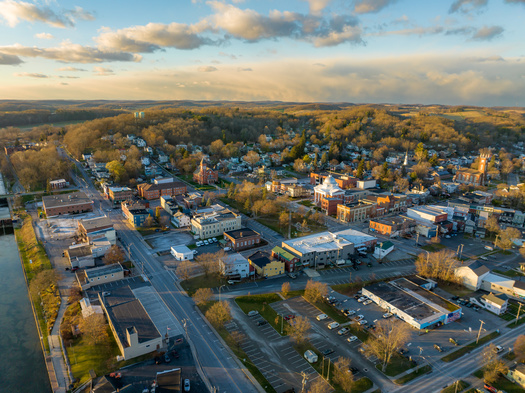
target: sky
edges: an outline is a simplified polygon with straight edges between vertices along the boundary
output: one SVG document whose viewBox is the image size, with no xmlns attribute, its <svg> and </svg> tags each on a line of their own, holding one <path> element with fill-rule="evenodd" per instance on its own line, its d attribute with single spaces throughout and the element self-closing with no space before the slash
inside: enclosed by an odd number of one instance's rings
<svg viewBox="0 0 525 393">
<path fill-rule="evenodd" d="M 0 99 L 57 99 L 210 100 L 434 104 L 496 106 L 525 106 L 525 0 L 150 0 L 146 2 L 133 0 L 96 0 L 38 1 L 0 0 Z"/>
</svg>

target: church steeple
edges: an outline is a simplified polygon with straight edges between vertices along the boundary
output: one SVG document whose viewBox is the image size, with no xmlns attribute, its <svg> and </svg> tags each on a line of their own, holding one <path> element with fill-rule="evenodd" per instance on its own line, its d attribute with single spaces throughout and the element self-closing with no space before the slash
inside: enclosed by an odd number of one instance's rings
<svg viewBox="0 0 525 393">
<path fill-rule="evenodd" d="M 408 164 L 408 151 L 407 149 L 405 156 L 403 164 L 403 166 L 407 166 Z"/>
</svg>

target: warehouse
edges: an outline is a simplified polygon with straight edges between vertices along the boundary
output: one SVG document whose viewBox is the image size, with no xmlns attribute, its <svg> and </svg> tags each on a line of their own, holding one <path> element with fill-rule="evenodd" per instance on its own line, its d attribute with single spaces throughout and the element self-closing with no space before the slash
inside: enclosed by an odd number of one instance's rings
<svg viewBox="0 0 525 393">
<path fill-rule="evenodd" d="M 362 293 L 383 308 L 387 310 L 417 329 L 427 329 L 432 328 L 453 322 L 461 317 L 461 308 L 406 278 L 400 278 L 393 281 L 387 282 L 380 282 L 372 284 L 363 288 Z"/>
</svg>

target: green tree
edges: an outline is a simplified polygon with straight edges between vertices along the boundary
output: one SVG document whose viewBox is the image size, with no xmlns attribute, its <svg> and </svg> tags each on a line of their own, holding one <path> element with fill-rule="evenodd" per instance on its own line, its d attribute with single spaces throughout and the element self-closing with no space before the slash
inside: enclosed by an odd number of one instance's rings
<svg viewBox="0 0 525 393">
<path fill-rule="evenodd" d="M 328 163 L 329 159 L 327 152 L 324 152 L 321 158 L 321 163 L 322 165 L 326 165 Z"/>
<path fill-rule="evenodd" d="M 106 168 L 110 173 L 115 181 L 115 182 L 119 183 L 126 171 L 124 167 L 119 161 L 115 160 L 112 160 L 114 161 L 111 161 L 106 164 Z"/>
<path fill-rule="evenodd" d="M 416 160 L 419 162 L 423 161 L 428 160 L 428 152 L 425 148 L 423 143 L 421 141 L 417 146 L 414 152 Z"/>
<path fill-rule="evenodd" d="M 437 166 L 439 163 L 438 158 L 436 154 L 433 154 L 431 158 L 429 159 L 429 163 L 433 166 Z"/>
<path fill-rule="evenodd" d="M 364 175 L 365 163 L 364 159 L 361 159 L 361 160 L 358 165 L 357 171 L 356 172 L 356 176 L 357 178 L 362 180 Z"/>
<path fill-rule="evenodd" d="M 229 199 L 233 199 L 235 194 L 235 185 L 232 181 L 232 183 L 230 183 L 227 196 L 228 196 Z"/>
</svg>

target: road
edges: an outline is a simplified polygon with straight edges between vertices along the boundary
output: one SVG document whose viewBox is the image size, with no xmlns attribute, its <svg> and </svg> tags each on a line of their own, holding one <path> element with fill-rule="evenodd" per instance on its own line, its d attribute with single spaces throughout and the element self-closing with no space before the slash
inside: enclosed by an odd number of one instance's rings
<svg viewBox="0 0 525 393">
<path fill-rule="evenodd" d="M 193 300 L 182 293 L 175 284 L 176 278 L 174 274 L 166 269 L 149 251 L 142 238 L 134 229 L 130 228 L 124 218 L 119 215 L 111 214 L 110 217 L 114 220 L 115 226 L 124 245 L 130 245 L 131 254 L 136 265 L 143 267 L 145 274 L 162 299 L 179 322 L 183 325 L 183 320 L 186 320 L 187 332 L 196 350 L 195 357 L 209 380 L 212 386 L 216 387 L 218 392 L 240 393 L 258 392 L 256 388 L 246 376 L 231 356 L 228 350 L 224 348 L 216 338 L 213 331 L 203 322 L 195 308 Z M 82 165 L 71 159 L 85 177 L 81 181 L 84 185 L 85 190 L 93 199 L 95 203 L 95 208 L 101 211 L 106 210 L 111 207 L 109 202 L 103 199 L 90 180 Z"/>
</svg>

